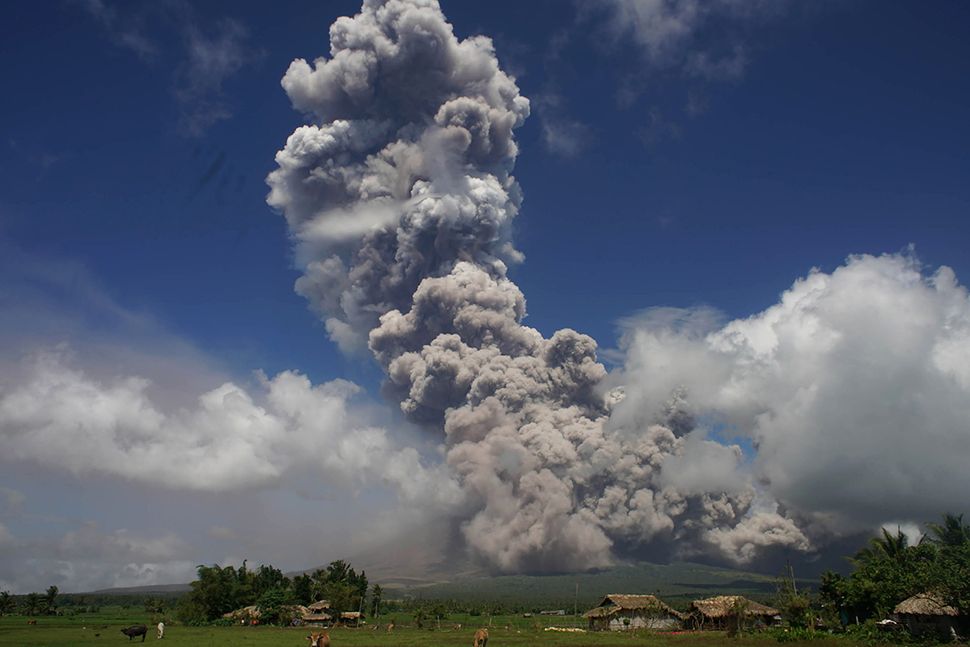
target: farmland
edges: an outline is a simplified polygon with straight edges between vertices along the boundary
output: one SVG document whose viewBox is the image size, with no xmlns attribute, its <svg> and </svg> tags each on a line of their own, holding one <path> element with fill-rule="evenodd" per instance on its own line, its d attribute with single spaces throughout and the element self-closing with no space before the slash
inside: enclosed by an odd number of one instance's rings
<svg viewBox="0 0 970 647">
<path fill-rule="evenodd" d="M 770 647 L 779 643 L 772 637 L 754 634 L 731 640 L 722 632 L 660 633 L 562 633 L 542 630 L 548 626 L 568 626 L 577 622 L 573 617 L 524 618 L 520 616 L 496 616 L 491 619 L 489 647 L 540 645 L 551 647 L 582 646 L 623 647 L 634 645 L 649 645 L 653 647 L 706 647 L 722 644 L 737 647 Z M 37 625 L 28 625 L 25 617 L 16 615 L 0 617 L 0 644 L 22 647 L 129 644 L 119 630 L 128 624 L 145 623 L 151 627 L 146 643 L 157 643 L 149 615 L 134 608 L 104 607 L 98 613 L 73 616 L 40 617 Z M 488 619 L 460 614 L 450 615 L 439 627 L 419 629 L 409 625 L 411 618 L 402 613 L 395 616 L 398 626 L 390 634 L 368 628 L 331 630 L 333 647 L 351 646 L 400 647 L 470 645 L 475 628 L 488 624 Z M 168 624 L 163 644 L 168 647 L 185 646 L 212 647 L 298 647 L 306 644 L 307 628 L 216 626 L 196 627 Z M 786 642 L 792 646 L 803 645 L 855 647 L 856 643 L 843 639 Z"/>
</svg>

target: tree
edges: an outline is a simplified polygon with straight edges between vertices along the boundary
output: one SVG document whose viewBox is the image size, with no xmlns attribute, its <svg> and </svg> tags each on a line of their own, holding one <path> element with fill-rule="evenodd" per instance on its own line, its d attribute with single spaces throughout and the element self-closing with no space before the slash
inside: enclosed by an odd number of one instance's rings
<svg viewBox="0 0 970 647">
<path fill-rule="evenodd" d="M 155 614 L 163 614 L 165 609 L 165 602 L 163 599 L 156 597 L 150 597 L 145 599 L 144 606 L 146 613 Z"/>
<path fill-rule="evenodd" d="M 837 622 L 843 626 L 848 623 L 847 603 L 848 597 L 849 581 L 842 575 L 833 571 L 826 571 L 822 573 L 818 592 L 824 618 L 828 623 L 833 625 Z"/>
<path fill-rule="evenodd" d="M 775 603 L 784 619 L 793 627 L 803 628 L 812 624 L 811 603 L 810 597 L 804 593 L 798 593 L 793 575 L 787 574 L 778 580 L 775 599 Z"/>
<path fill-rule="evenodd" d="M 868 546 L 858 551 L 852 561 L 863 564 L 884 559 L 898 559 L 908 548 L 908 538 L 897 527 L 897 533 L 893 535 L 883 527 L 882 536 L 871 539 Z"/>
<path fill-rule="evenodd" d="M 748 609 L 748 602 L 741 596 L 737 597 L 732 605 L 728 619 L 728 626 L 727 628 L 729 637 L 740 637 L 745 627 L 748 617 L 747 613 Z"/>
<path fill-rule="evenodd" d="M 42 601 L 42 609 L 44 614 L 54 614 L 56 611 L 56 599 L 59 592 L 58 587 L 53 585 L 48 588 Z"/>
<path fill-rule="evenodd" d="M 202 565 L 197 566 L 198 579 L 191 584 L 192 590 L 180 601 L 179 612 L 180 618 L 187 622 L 203 622 L 215 619 L 226 613 L 254 603 L 249 573 L 244 562 L 238 570 L 231 566 L 223 567 L 216 565 L 210 567 Z"/>
<path fill-rule="evenodd" d="M 275 588 L 264 592 L 256 602 L 261 614 L 260 619 L 262 623 L 278 625 L 288 625 L 292 619 L 292 614 L 287 606 L 291 603 L 291 595 L 290 591 L 284 588 Z"/>
<path fill-rule="evenodd" d="M 37 615 L 40 605 L 41 596 L 37 593 L 33 592 L 25 596 L 23 604 L 23 614 L 29 616 Z"/>
<path fill-rule="evenodd" d="M 930 522 L 926 524 L 932 535 L 931 541 L 941 546 L 954 547 L 959 547 L 970 543 L 970 525 L 963 524 L 963 514 L 957 515 L 947 513 L 943 515 L 943 524 Z"/>
<path fill-rule="evenodd" d="M 292 585 L 293 593 L 296 603 L 304 605 L 308 605 L 314 602 L 313 595 L 313 580 L 308 574 L 303 574 L 296 577 L 292 580 Z"/>
<path fill-rule="evenodd" d="M 383 592 L 382 588 L 379 584 L 375 584 L 372 590 L 372 593 L 370 609 L 370 614 L 372 618 L 377 618 L 380 614 Z"/>
<path fill-rule="evenodd" d="M 0 592 L 0 615 L 6 614 L 13 610 L 14 605 L 14 601 L 9 592 L 5 590 Z"/>
<path fill-rule="evenodd" d="M 270 590 L 285 590 L 289 588 L 290 584 L 289 579 L 284 576 L 281 570 L 269 565 L 261 565 L 250 578 L 253 597 L 257 599 Z"/>
</svg>

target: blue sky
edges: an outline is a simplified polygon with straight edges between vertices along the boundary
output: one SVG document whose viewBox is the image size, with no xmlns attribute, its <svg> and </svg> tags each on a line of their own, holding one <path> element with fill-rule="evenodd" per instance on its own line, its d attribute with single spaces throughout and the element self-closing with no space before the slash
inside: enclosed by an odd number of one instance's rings
<svg viewBox="0 0 970 647">
<path fill-rule="evenodd" d="M 761 313 L 814 266 L 831 273 L 851 254 L 895 254 L 912 246 L 929 273 L 946 264 L 964 283 L 970 275 L 970 123 L 967 108 L 970 101 L 970 4 L 954 2 L 892 3 L 870 1 L 783 3 L 759 14 L 702 21 L 665 56 L 654 56 L 634 32 L 610 22 L 606 3 L 548 0 L 477 3 L 440 1 L 459 38 L 485 33 L 494 40 L 499 60 L 532 103 L 532 114 L 517 134 L 520 152 L 514 171 L 526 197 L 513 236 L 526 261 L 509 272 L 528 300 L 528 323 L 547 336 L 566 326 L 589 334 L 605 349 L 618 345 L 618 322 L 647 308 L 712 306 L 728 320 Z M 209 3 L 114 3 L 106 0 L 9 4 L 0 23 L 0 63 L 6 100 L 0 104 L 0 252 L 9 298 L 45 304 L 43 312 L 9 318 L 1 328 L 5 356 L 14 357 L 28 331 L 47 344 L 118 338 L 133 346 L 178 347 L 207 371 L 247 383 L 253 371 L 299 370 L 317 383 L 342 378 L 361 385 L 379 410 L 382 371 L 370 357 L 342 355 L 292 285 L 298 276 L 285 221 L 265 203 L 274 156 L 304 117 L 294 111 L 279 82 L 290 61 L 328 53 L 327 27 L 338 16 L 358 12 L 359 2 Z M 60 485 L 37 486 L 23 470 L 5 486 L 55 502 Z M 84 320 L 38 332 L 23 329 L 44 316 Z M 687 63 L 691 52 L 709 53 L 724 64 L 699 71 Z M 192 556 L 220 560 L 217 549 L 203 548 Z M 7 521 L 27 534 L 42 532 L 24 522 Z M 392 421 L 395 414 L 380 410 L 369 416 Z M 102 517 L 102 529 L 120 524 Z"/>
<path fill-rule="evenodd" d="M 831 269 L 851 253 L 895 252 L 912 243 L 927 265 L 950 264 L 960 277 L 967 274 L 970 126 L 965 118 L 970 85 L 967 74 L 966 7 L 959 3 L 820 3 L 811 9 L 798 8 L 748 29 L 749 63 L 740 79 L 699 81 L 647 67 L 633 45 L 591 28 L 568 2 L 443 5 L 458 34 L 489 33 L 528 97 L 552 90 L 561 94 L 564 115 L 589 129 L 581 154 L 564 159 L 541 144 L 541 111 L 519 131 L 522 152 L 515 171 L 527 197 L 515 237 L 528 261 L 513 274 L 529 301 L 529 322 L 545 332 L 571 325 L 612 346 L 615 319 L 649 306 L 710 304 L 735 317 L 759 311 L 812 266 Z M 4 105 L 2 229 L 6 241 L 30 252 L 82 261 L 120 303 L 151 313 L 227 362 L 232 370 L 299 368 L 321 379 L 336 375 L 366 380 L 367 367 L 339 357 L 291 287 L 293 279 L 284 225 L 266 206 L 264 178 L 288 132 L 300 121 L 277 82 L 291 59 L 326 53 L 325 29 L 334 16 L 355 12 L 355 2 L 292 3 L 281 9 L 238 3 L 208 3 L 192 10 L 200 29 L 216 34 L 218 21 L 231 17 L 245 27 L 245 63 L 224 81 L 222 102 L 232 115 L 193 136 L 179 129 L 185 109 L 174 95 L 185 46 L 171 20 L 150 15 L 142 29 L 158 50 L 147 61 L 120 44 L 77 3 L 18 5 L 4 21 L 4 79 L 12 97 Z M 650 128 L 652 111 L 678 130 L 647 143 L 637 133 Z M 629 108 L 617 106 L 618 87 L 632 76 L 644 89 Z M 560 34 L 569 34 L 559 60 L 549 61 L 549 43 Z M 692 117 L 685 108 L 691 91 L 703 97 L 704 111 Z"/>
</svg>

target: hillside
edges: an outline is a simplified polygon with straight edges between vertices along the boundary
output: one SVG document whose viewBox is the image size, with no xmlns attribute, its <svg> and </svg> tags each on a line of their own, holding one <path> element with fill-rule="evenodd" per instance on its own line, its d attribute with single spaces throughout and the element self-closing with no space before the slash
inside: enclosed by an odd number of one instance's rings
<svg viewBox="0 0 970 647">
<path fill-rule="evenodd" d="M 449 581 L 420 584 L 387 584 L 388 597 L 412 597 L 416 599 L 457 599 L 473 601 L 483 601 L 555 604 L 556 607 L 573 606 L 577 593 L 580 607 L 591 605 L 607 593 L 651 593 L 667 598 L 682 599 L 702 597 L 725 593 L 737 593 L 760 599 L 769 596 L 775 591 L 775 578 L 761 574 L 683 562 L 663 565 L 646 563 L 621 566 L 597 572 L 562 575 L 524 575 L 459 577 Z"/>
</svg>

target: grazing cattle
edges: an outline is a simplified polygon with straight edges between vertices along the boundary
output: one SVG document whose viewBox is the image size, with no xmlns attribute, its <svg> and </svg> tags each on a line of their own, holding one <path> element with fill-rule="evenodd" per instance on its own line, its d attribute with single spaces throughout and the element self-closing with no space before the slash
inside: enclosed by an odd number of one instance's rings
<svg viewBox="0 0 970 647">
<path fill-rule="evenodd" d="M 28 626 L 29 625 L 35 625 L 37 624 L 37 620 L 35 619 L 31 619 L 27 621 Z"/>
<path fill-rule="evenodd" d="M 329 636 L 327 632 L 315 632 L 307 636 L 309 643 L 309 647 L 330 647 L 331 644 Z"/>
<path fill-rule="evenodd" d="M 462 624 L 460 623 L 456 624 L 455 624 L 453 628 L 454 631 L 461 631 L 462 627 Z"/>
<path fill-rule="evenodd" d="M 147 634 L 147 626 L 142 624 L 140 625 L 134 625 L 121 629 L 122 633 L 129 637 L 130 642 L 132 638 L 140 635 L 142 638 L 142 642 L 144 642 Z"/>
<path fill-rule="evenodd" d="M 157 626 L 157 639 L 161 639 L 165 636 L 164 635 L 165 626 L 163 622 L 159 622 Z"/>
<path fill-rule="evenodd" d="M 395 625 L 394 621 L 392 621 L 388 624 L 386 629 L 387 633 L 391 633 L 394 629 Z"/>
<path fill-rule="evenodd" d="M 488 642 L 488 630 L 484 628 L 477 630 L 474 635 L 473 643 L 473 647 L 486 647 Z"/>
</svg>

